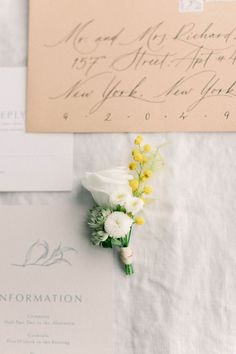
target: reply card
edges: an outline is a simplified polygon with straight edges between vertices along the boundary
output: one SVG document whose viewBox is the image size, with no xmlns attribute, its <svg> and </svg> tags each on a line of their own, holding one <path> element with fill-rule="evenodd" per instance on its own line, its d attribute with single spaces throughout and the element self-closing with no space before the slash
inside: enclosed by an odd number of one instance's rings
<svg viewBox="0 0 236 354">
<path fill-rule="evenodd" d="M 112 354 L 112 299 L 111 292 L 112 284 L 111 280 L 112 258 L 109 252 L 91 247 L 86 233 L 83 229 L 79 211 L 74 208 L 63 206 L 39 207 L 20 206 L 16 207 L 0 207 L 1 216 L 0 231 L 1 238 L 0 261 L 0 343 L 1 353 L 8 354 Z"/>
<path fill-rule="evenodd" d="M 28 87 L 28 130 L 35 132 L 89 132 L 168 131 L 236 131 L 236 30 L 235 21 L 236 1 L 172 0 L 149 0 L 148 3 L 142 0 L 126 1 L 98 0 L 30 0 L 29 76 Z"/>
<path fill-rule="evenodd" d="M 25 100 L 26 78 L 26 68 L 0 68 L 0 191 L 52 191 L 71 190 L 73 181 L 73 135 L 67 134 L 53 135 L 45 134 L 25 134 Z"/>
</svg>

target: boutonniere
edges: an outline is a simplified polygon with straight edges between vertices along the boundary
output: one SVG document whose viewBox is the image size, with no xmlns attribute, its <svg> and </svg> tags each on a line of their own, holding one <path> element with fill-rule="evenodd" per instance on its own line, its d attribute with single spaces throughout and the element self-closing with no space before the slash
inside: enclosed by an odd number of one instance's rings
<svg viewBox="0 0 236 354">
<path fill-rule="evenodd" d="M 121 259 L 124 265 L 125 274 L 130 275 L 134 273 L 133 264 L 133 252 L 130 246 L 131 236 L 135 227 L 143 225 L 146 222 L 141 214 L 144 207 L 151 202 L 150 196 L 153 192 L 153 189 L 149 182 L 155 172 L 164 166 L 164 161 L 160 153 L 160 146 L 154 149 L 148 144 L 142 144 L 143 140 L 142 136 L 137 136 L 135 140 L 135 146 L 131 153 L 132 161 L 130 161 L 129 168 L 123 167 L 119 167 L 108 170 L 92 173 L 87 172 L 82 181 L 83 186 L 91 193 L 96 204 L 89 212 L 88 219 L 88 224 L 91 230 L 90 239 L 93 245 L 108 248 L 119 247 Z"/>
</svg>

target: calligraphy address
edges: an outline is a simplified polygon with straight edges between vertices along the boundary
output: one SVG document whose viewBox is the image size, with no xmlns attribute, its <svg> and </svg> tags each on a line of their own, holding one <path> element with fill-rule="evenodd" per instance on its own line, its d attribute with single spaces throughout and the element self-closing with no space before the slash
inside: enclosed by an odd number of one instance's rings
<svg viewBox="0 0 236 354">
<path fill-rule="evenodd" d="M 174 98 L 180 102 L 179 118 L 185 119 L 204 102 L 210 102 L 214 99 L 221 99 L 225 101 L 235 99 L 236 93 L 236 26 L 230 27 L 225 31 L 220 31 L 218 25 L 212 22 L 205 25 L 193 23 L 185 23 L 168 30 L 171 25 L 163 21 L 146 27 L 134 34 L 129 28 L 121 27 L 115 31 L 99 34 L 97 30 L 98 26 L 94 18 L 86 22 L 78 22 L 77 26 L 73 26 L 59 38 L 45 42 L 45 49 L 49 51 L 61 49 L 68 52 L 68 71 L 72 78 L 70 84 L 66 83 L 50 95 L 49 100 L 88 100 L 88 115 L 94 115 L 112 101 L 126 99 L 134 104 L 138 101 L 146 103 L 148 110 L 148 105 L 164 105 Z M 225 106 L 224 119 L 230 119 L 230 113 Z M 111 113 L 107 113 L 105 120 L 109 121 Z M 225 75 L 225 71 L 231 74 Z"/>
</svg>

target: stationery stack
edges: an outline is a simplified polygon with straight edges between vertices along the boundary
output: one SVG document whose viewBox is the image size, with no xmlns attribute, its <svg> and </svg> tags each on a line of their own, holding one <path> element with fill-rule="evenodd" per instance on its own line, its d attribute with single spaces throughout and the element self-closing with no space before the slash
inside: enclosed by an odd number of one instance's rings
<svg viewBox="0 0 236 354">
<path fill-rule="evenodd" d="M 73 187 L 73 133 L 99 132 L 236 131 L 236 79 L 235 75 L 236 55 L 235 1 L 193 0 L 149 0 L 147 7 L 142 0 L 131 1 L 93 0 L 30 0 L 29 66 L 26 73 L 26 68 L 0 68 L 0 192 L 50 192 L 71 191 Z M 99 248 L 92 248 L 88 241 L 88 236 L 82 227 L 86 220 L 82 205 L 73 206 L 69 205 L 1 207 L 0 290 L 0 352 L 6 354 L 112 354 L 112 297 L 111 293 L 112 265 L 111 254 Z M 119 246 L 126 273 L 133 274 L 131 258 L 133 254 L 128 247 L 133 224 L 143 224 L 144 220 L 135 215 L 147 201 L 145 194 L 151 194 L 152 187 L 144 184 L 154 170 L 149 146 L 142 146 L 139 136 L 133 154 L 130 169 L 134 173 L 129 184 L 133 194 L 126 196 L 122 206 L 123 190 L 109 191 L 109 202 L 100 204 L 90 212 L 90 224 L 93 244 L 101 244 L 106 248 Z M 96 172 L 97 192 L 100 197 L 104 192 Z M 102 180 L 109 181 L 106 170 Z M 95 196 L 94 188 L 87 188 Z M 226 13 L 222 22 L 223 9 Z"/>
</svg>

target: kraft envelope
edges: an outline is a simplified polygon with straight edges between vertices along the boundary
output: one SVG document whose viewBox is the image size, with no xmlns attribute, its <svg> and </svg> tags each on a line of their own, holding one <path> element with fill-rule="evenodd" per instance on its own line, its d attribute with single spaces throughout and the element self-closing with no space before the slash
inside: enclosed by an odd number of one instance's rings
<svg viewBox="0 0 236 354">
<path fill-rule="evenodd" d="M 235 21 L 236 1 L 171 0 L 128 1 L 100 0 L 30 0 L 29 74 L 28 83 L 28 132 L 80 132 L 183 131 L 236 131 L 236 26 Z"/>
</svg>

